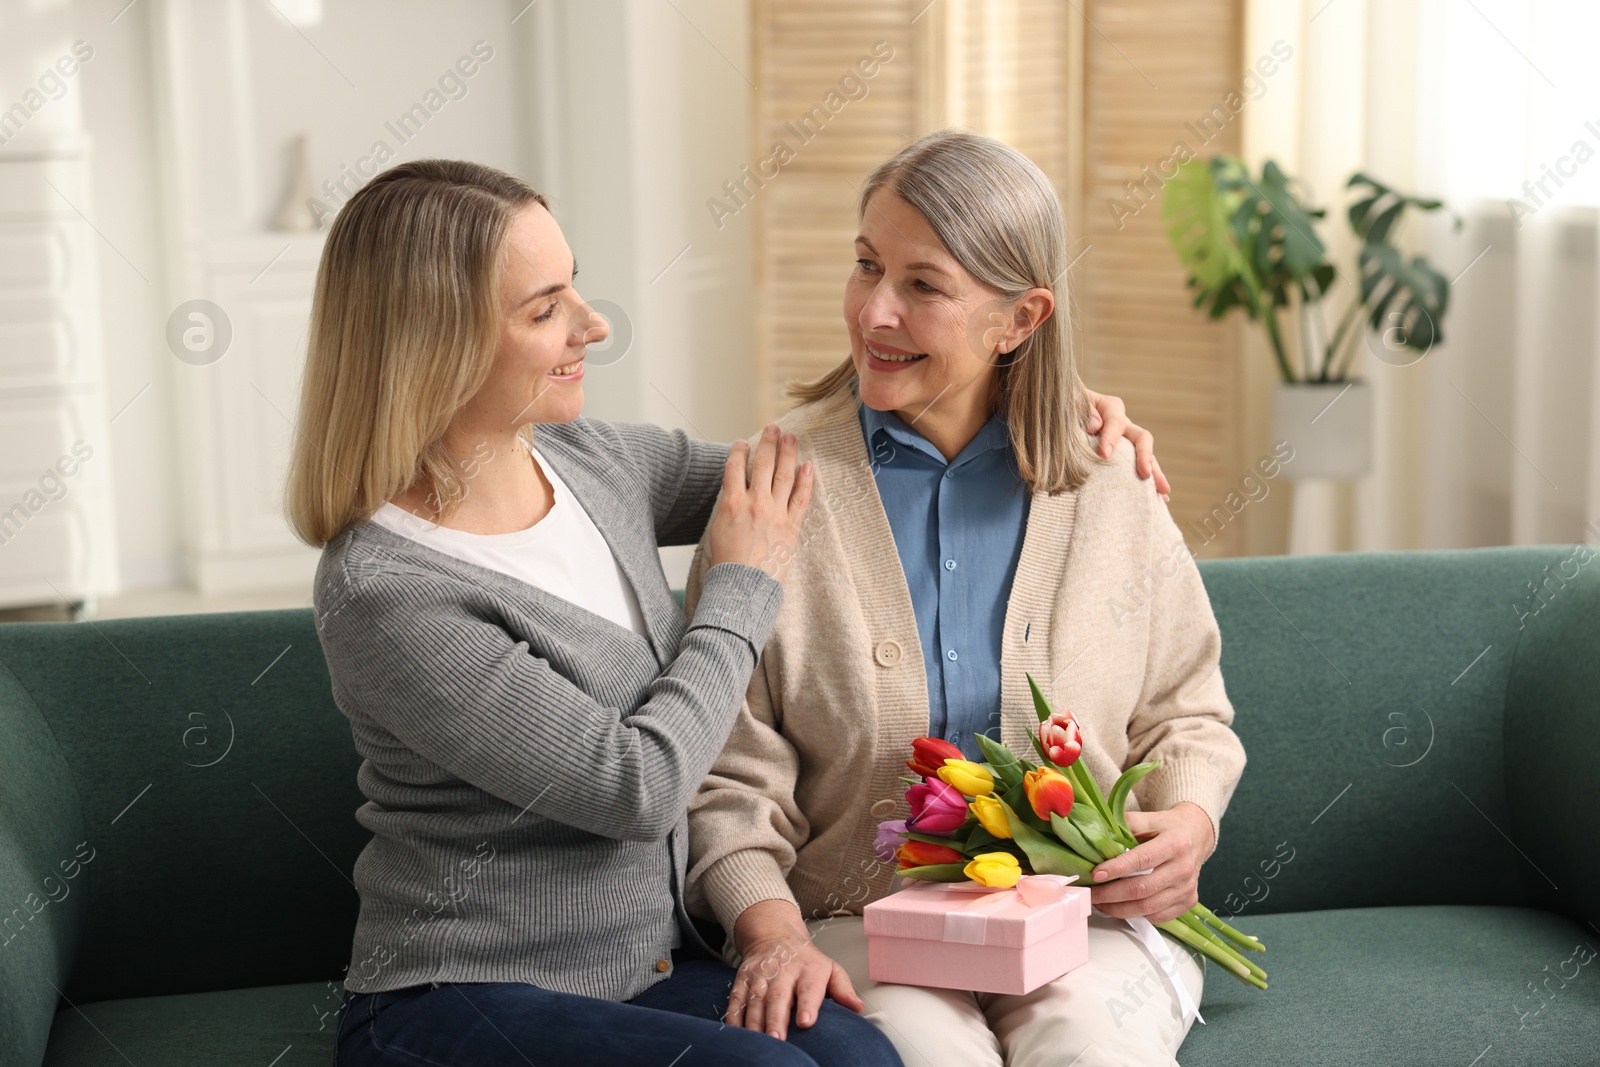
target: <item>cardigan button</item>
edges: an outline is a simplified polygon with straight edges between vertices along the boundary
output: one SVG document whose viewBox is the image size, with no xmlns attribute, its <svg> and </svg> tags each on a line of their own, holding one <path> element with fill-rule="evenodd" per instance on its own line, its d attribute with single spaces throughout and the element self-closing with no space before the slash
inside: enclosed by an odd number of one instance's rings
<svg viewBox="0 0 1600 1067">
<path fill-rule="evenodd" d="M 664 973 L 670 970 L 671 964 L 667 959 L 658 959 L 655 966 L 658 972 Z"/>
<path fill-rule="evenodd" d="M 895 639 L 885 639 L 877 643 L 874 650 L 874 659 L 881 667 L 892 668 L 898 666 L 903 659 L 903 647 Z"/>
<path fill-rule="evenodd" d="M 870 809 L 870 812 L 873 816 L 881 819 L 892 813 L 896 807 L 896 801 L 892 799 L 883 799 L 873 804 Z"/>
</svg>

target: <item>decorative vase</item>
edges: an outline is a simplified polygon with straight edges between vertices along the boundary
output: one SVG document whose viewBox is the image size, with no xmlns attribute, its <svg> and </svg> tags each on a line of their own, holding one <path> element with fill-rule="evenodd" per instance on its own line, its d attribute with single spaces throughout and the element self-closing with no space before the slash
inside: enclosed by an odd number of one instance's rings
<svg viewBox="0 0 1600 1067">
<path fill-rule="evenodd" d="M 290 143 L 288 180 L 284 196 L 271 221 L 271 228 L 276 231 L 297 232 L 316 232 L 320 227 L 320 221 L 309 205 L 313 195 L 309 162 L 308 139 L 305 134 L 299 134 Z"/>
<path fill-rule="evenodd" d="M 1294 448 L 1294 459 L 1283 467 L 1291 479 L 1346 479 L 1363 477 L 1372 468 L 1372 389 L 1366 382 L 1288 383 L 1279 381 L 1274 388 L 1274 441 L 1286 441 Z"/>
</svg>

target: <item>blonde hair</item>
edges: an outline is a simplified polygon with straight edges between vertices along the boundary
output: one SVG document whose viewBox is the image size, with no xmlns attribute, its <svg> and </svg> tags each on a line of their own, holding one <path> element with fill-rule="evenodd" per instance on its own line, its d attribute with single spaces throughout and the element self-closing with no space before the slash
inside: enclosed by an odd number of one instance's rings
<svg viewBox="0 0 1600 1067">
<path fill-rule="evenodd" d="M 456 412 L 480 390 L 491 370 L 501 329 L 500 284 L 505 243 L 516 212 L 531 203 L 549 207 L 544 197 L 510 174 L 477 163 L 429 159 L 400 164 L 374 177 L 341 208 L 328 234 L 317 273 L 307 353 L 285 495 L 286 516 L 297 538 L 321 548 L 353 520 L 369 518 L 385 501 L 421 481 L 444 521 L 458 506 L 466 483 L 443 437 Z"/>
<path fill-rule="evenodd" d="M 1021 153 L 994 138 L 951 128 L 926 135 L 876 167 L 860 190 L 857 217 L 864 217 L 871 196 L 886 188 L 921 213 L 952 257 L 977 279 L 1012 302 L 1034 287 L 1052 290 L 1056 309 L 1011 355 L 997 365 L 994 407 L 1003 411 L 1021 478 L 1033 492 L 1055 493 L 1080 487 L 1097 459 L 1082 428 L 1087 401 L 1067 336 L 1065 271 L 1068 265 L 1062 211 L 1054 189 L 1040 170 Z M 818 380 L 790 383 L 788 395 L 802 401 L 818 400 L 856 385 L 857 373 L 850 357 Z"/>
</svg>

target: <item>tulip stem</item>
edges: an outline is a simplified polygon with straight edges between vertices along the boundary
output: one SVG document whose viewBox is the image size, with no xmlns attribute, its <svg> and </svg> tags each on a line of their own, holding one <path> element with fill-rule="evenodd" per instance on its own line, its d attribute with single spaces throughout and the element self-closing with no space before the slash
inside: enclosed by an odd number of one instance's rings
<svg viewBox="0 0 1600 1067">
<path fill-rule="evenodd" d="M 1183 923 L 1218 950 L 1227 952 L 1230 957 L 1238 961 L 1253 975 L 1264 981 L 1266 976 L 1264 971 L 1252 961 L 1242 956 L 1236 948 L 1218 936 L 1192 908 L 1181 916 L 1178 921 Z"/>
<path fill-rule="evenodd" d="M 1236 960 L 1226 953 L 1218 950 L 1209 942 L 1196 933 L 1187 925 L 1179 920 L 1171 920 L 1153 925 L 1221 965 L 1241 981 L 1251 984 L 1254 977 L 1243 964 L 1242 960 Z"/>
<path fill-rule="evenodd" d="M 1265 951 L 1265 946 L 1253 936 L 1242 933 L 1218 917 L 1208 908 L 1202 904 L 1196 904 L 1191 910 L 1209 925 L 1220 931 L 1241 948 L 1253 951 Z"/>
<path fill-rule="evenodd" d="M 1251 971 L 1246 962 L 1223 943 L 1203 937 L 1181 920 L 1177 919 L 1155 924 L 1158 928 L 1167 932 L 1185 944 L 1220 964 L 1239 980 L 1263 990 L 1267 988 L 1264 973 L 1259 976 Z"/>
</svg>

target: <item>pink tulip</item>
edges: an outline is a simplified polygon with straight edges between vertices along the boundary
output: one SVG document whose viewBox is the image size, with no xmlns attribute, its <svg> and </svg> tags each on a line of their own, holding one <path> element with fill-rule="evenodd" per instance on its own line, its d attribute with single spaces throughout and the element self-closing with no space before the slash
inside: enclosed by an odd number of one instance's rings
<svg viewBox="0 0 1600 1067">
<path fill-rule="evenodd" d="M 1046 720 L 1040 723 L 1039 736 L 1047 758 L 1059 767 L 1065 768 L 1071 765 L 1079 758 L 1082 748 L 1081 734 L 1078 724 L 1070 712 L 1056 711 Z"/>
<path fill-rule="evenodd" d="M 913 831 L 938 836 L 945 836 L 955 833 L 966 821 L 969 814 L 965 797 L 955 788 L 937 779 L 929 779 L 907 790 L 906 797 L 911 810 L 911 817 L 907 821 L 907 828 Z"/>
</svg>

